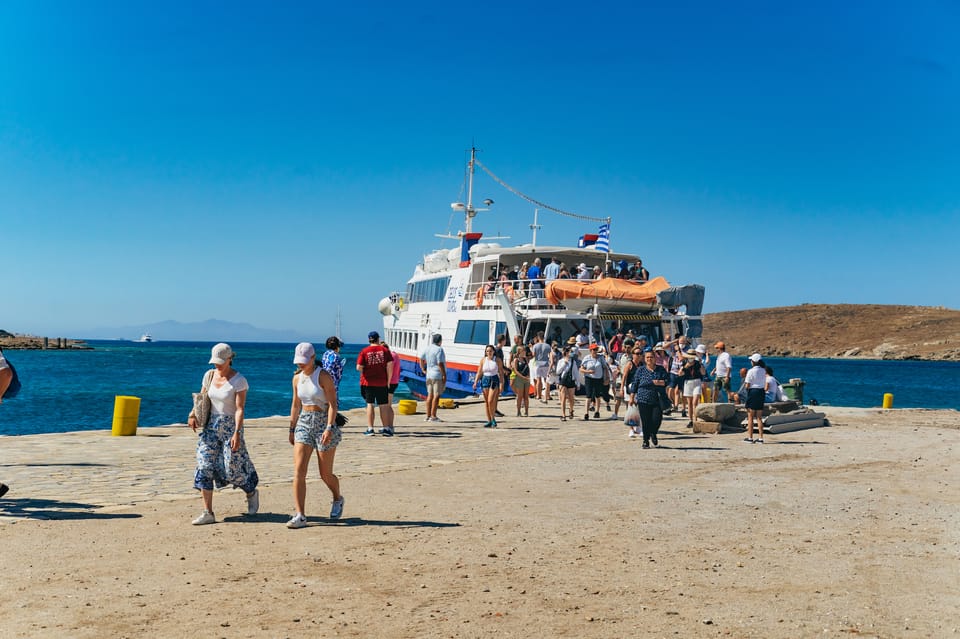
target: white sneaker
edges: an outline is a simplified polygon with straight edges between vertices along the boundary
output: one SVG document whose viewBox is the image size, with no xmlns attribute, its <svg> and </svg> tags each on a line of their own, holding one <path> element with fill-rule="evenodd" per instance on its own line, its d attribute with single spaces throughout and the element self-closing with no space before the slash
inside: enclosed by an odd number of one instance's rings
<svg viewBox="0 0 960 639">
<path fill-rule="evenodd" d="M 252 516 L 257 514 L 259 509 L 259 493 L 256 489 L 247 495 L 247 500 L 248 508 L 247 515 Z"/>
<path fill-rule="evenodd" d="M 434 417 L 430 418 L 430 421 L 436 423 L 442 423 L 440 422 L 444 421 L 437 417 Z"/>
<path fill-rule="evenodd" d="M 291 529 L 297 529 L 302 528 L 307 526 L 307 519 L 300 513 L 298 513 L 287 522 L 286 526 Z"/>
<path fill-rule="evenodd" d="M 337 500 L 333 500 L 330 513 L 330 519 L 338 519 L 341 517 L 344 505 L 344 498 L 341 494 L 341 497 Z"/>
<path fill-rule="evenodd" d="M 432 421 L 432 418 L 428 416 L 429 417 L 425 417 L 424 422 L 428 422 Z"/>
<path fill-rule="evenodd" d="M 207 510 L 203 510 L 202 514 L 191 522 L 194 525 L 202 525 L 211 524 L 216 522 L 215 516 L 213 512 Z"/>
<path fill-rule="evenodd" d="M 632 429 L 631 429 L 628 434 L 628 438 L 635 438 L 638 436 L 636 432 Z"/>
</svg>

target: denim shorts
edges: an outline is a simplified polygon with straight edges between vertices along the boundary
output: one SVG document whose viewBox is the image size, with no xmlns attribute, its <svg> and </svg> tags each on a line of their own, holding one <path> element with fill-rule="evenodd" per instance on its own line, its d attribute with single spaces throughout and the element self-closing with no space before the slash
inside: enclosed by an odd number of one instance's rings
<svg viewBox="0 0 960 639">
<path fill-rule="evenodd" d="M 484 389 L 499 389 L 499 376 L 495 375 L 489 375 L 491 376 L 484 375 L 481 379 L 480 387 Z"/>
<path fill-rule="evenodd" d="M 337 447 L 342 438 L 342 429 L 335 425 L 332 429 L 332 436 L 329 444 L 324 446 L 320 443 L 327 423 L 327 410 L 312 412 L 301 412 L 295 429 L 294 438 L 295 443 L 304 444 L 323 452 Z"/>
</svg>

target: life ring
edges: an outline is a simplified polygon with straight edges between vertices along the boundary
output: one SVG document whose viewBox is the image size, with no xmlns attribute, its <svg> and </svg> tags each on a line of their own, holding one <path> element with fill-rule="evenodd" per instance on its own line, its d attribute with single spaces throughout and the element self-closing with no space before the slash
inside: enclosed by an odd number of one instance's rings
<svg viewBox="0 0 960 639">
<path fill-rule="evenodd" d="M 482 285 L 477 291 L 476 296 L 475 305 L 478 307 L 482 306 L 483 303 L 484 293 Z"/>
<path fill-rule="evenodd" d="M 511 303 L 514 301 L 514 289 L 512 285 L 508 283 L 503 284 L 503 289 Z"/>
</svg>

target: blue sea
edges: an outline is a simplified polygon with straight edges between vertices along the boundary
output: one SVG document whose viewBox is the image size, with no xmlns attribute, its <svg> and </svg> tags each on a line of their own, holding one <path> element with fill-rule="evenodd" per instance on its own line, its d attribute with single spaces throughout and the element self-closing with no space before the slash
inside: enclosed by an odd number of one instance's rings
<svg viewBox="0 0 960 639">
<path fill-rule="evenodd" d="M 211 342 L 167 342 L 139 343 L 116 341 L 90 341 L 91 351 L 5 351 L 5 355 L 15 364 L 24 387 L 17 398 L 0 403 L 0 435 L 9 435 L 105 429 L 111 429 L 115 395 L 132 395 L 141 398 L 139 426 L 153 426 L 184 423 L 191 407 L 191 393 L 198 390 L 209 359 Z M 804 400 L 816 399 L 820 404 L 857 407 L 880 407 L 884 393 L 893 393 L 895 408 L 960 408 L 960 362 L 883 361 L 771 358 L 766 360 L 782 384 L 793 378 L 804 379 Z M 235 343 L 235 366 L 251 383 L 245 411 L 248 418 L 289 414 L 294 344 L 266 343 Z M 363 345 L 346 345 L 340 352 L 347 362 L 340 388 L 341 407 L 354 408 L 365 405 L 359 395 L 359 375 L 355 369 L 356 356 Z M 747 365 L 747 359 L 734 357 L 735 372 Z M 402 384 L 395 397 L 410 397 Z"/>
</svg>

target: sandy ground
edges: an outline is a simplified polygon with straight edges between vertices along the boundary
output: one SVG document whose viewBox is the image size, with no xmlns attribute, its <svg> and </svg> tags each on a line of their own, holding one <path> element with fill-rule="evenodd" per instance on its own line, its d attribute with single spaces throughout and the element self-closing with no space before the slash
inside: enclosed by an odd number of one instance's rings
<svg viewBox="0 0 960 639">
<path fill-rule="evenodd" d="M 345 637 L 960 637 L 960 415 L 954 411 L 827 409 L 832 426 L 767 437 L 765 446 L 742 443 L 742 434 L 692 435 L 679 418 L 666 421 L 659 449 L 643 450 L 617 422 L 559 422 L 557 406 L 536 404 L 529 419 L 506 418 L 497 431 L 482 429 L 479 405 L 443 412 L 447 423 L 427 426 L 420 415 L 398 418 L 398 438 L 360 437 L 361 419 L 353 417 L 336 460 L 347 502 L 343 520 L 325 520 L 330 496 L 312 469 L 308 493 L 311 527 L 290 531 L 283 525 L 290 515 L 290 452 L 282 419 L 248 425 L 248 443 L 263 480 L 261 514 L 243 517 L 244 497 L 236 490 L 216 494 L 216 525 L 194 527 L 188 523 L 200 510 L 191 487 L 194 437 L 187 429 L 143 429 L 136 438 L 111 438 L 99 433 L 0 438 L 0 478 L 14 488 L 0 503 L 0 566 L 3 576 L 0 616 L 1 637 L 296 637 L 304 634 Z"/>
</svg>

